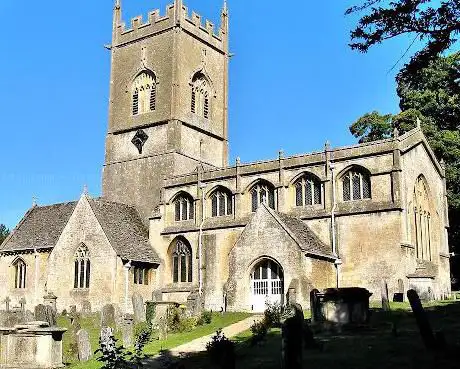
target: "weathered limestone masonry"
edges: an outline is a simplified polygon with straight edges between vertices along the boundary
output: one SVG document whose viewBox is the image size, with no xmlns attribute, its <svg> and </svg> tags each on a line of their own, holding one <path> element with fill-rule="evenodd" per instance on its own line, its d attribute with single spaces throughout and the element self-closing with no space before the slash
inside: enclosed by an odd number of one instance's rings
<svg viewBox="0 0 460 369">
<path fill-rule="evenodd" d="M 238 158 L 233 166 L 228 166 L 228 10 L 225 2 L 221 15 L 221 25 L 218 29 L 195 13 L 190 14 L 180 0 L 167 7 L 165 15 L 153 10 L 145 22 L 139 17 L 132 20 L 129 28 L 123 24 L 121 2 L 116 0 L 112 33 L 109 120 L 105 151 L 102 198 L 91 198 L 85 190 L 78 201 L 48 206 L 33 206 L 0 247 L 0 300 L 13 307 L 23 304 L 29 311 L 51 293 L 57 296 L 57 310 L 68 309 L 74 304 L 80 312 L 90 306 L 94 312 L 109 304 L 114 306 L 118 319 L 124 314 L 142 310 L 142 301 L 154 300 L 161 308 L 175 302 L 188 303 L 195 308 L 263 311 L 267 302 L 296 302 L 308 307 L 311 290 L 332 287 L 363 287 L 379 299 L 381 285 L 387 283 L 390 296 L 415 288 L 423 299 L 439 298 L 450 291 L 449 247 L 447 241 L 448 225 L 444 166 L 437 161 L 420 128 L 385 140 L 334 149 L 327 143 L 322 151 L 287 157 L 281 151 L 277 159 L 243 164 Z"/>
</svg>

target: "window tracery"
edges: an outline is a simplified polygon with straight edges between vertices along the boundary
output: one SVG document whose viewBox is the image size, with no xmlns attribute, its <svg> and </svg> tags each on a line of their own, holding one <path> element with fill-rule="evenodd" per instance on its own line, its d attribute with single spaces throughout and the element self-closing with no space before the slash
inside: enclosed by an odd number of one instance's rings
<svg viewBox="0 0 460 369">
<path fill-rule="evenodd" d="M 342 179 L 343 189 L 343 200 L 346 201 L 358 200 L 371 198 L 371 187 L 370 176 L 366 173 L 357 169 L 352 169 L 345 174 Z"/>
<path fill-rule="evenodd" d="M 321 182 L 316 178 L 310 175 L 303 176 L 295 182 L 295 188 L 296 206 L 302 206 L 317 205 L 322 203 L 321 186 Z"/>
<path fill-rule="evenodd" d="M 81 244 L 78 248 L 74 256 L 74 289 L 82 289 L 89 288 L 90 280 L 91 267 L 90 256 L 89 251 L 86 245 Z"/>
<path fill-rule="evenodd" d="M 138 75 L 134 81 L 133 85 L 132 98 L 132 114 L 136 115 L 145 113 L 156 110 L 156 82 L 155 77 L 152 72 L 144 71 Z"/>
<path fill-rule="evenodd" d="M 173 283 L 184 282 L 192 282 L 192 255 L 190 247 L 182 240 L 178 239 L 175 246 L 172 256 L 173 272 Z"/>
</svg>

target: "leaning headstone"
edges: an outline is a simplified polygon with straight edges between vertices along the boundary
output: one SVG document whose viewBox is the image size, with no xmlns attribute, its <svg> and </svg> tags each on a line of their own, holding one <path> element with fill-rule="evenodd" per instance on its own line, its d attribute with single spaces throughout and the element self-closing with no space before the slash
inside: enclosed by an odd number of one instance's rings
<svg viewBox="0 0 460 369">
<path fill-rule="evenodd" d="M 88 332 L 84 329 L 80 329 L 77 333 L 78 356 L 79 361 L 88 361 L 92 356 L 92 351 Z"/>
<path fill-rule="evenodd" d="M 390 307 L 388 293 L 388 289 L 387 282 L 384 280 L 382 280 L 381 285 L 381 293 L 382 305 L 382 309 L 385 311 L 390 311 Z"/>
<path fill-rule="evenodd" d="M 91 309 L 91 305 L 90 301 L 86 300 L 84 300 L 81 305 L 81 311 L 82 315 L 86 316 L 91 315 L 92 310 Z"/>
<path fill-rule="evenodd" d="M 422 305 L 419 297 L 416 291 L 411 289 L 407 291 L 407 296 L 409 301 L 417 323 L 421 336 L 423 342 L 426 348 L 432 350 L 438 348 L 438 344 L 430 324 L 426 315 L 426 313 Z"/>
<path fill-rule="evenodd" d="M 24 312 L 25 310 L 26 300 L 23 296 L 19 301 L 21 311 Z"/>
<path fill-rule="evenodd" d="M 123 317 L 122 330 L 123 347 L 128 347 L 133 346 L 134 342 L 134 321 L 133 317 L 129 315 L 126 315 Z"/>
<path fill-rule="evenodd" d="M 51 327 L 56 326 L 56 313 L 51 306 L 47 305 L 40 304 L 35 307 L 34 316 L 35 314 L 35 320 L 38 321 L 44 321 L 48 323 Z"/>
<path fill-rule="evenodd" d="M 103 307 L 101 314 L 101 326 L 102 328 L 109 327 L 115 327 L 115 310 L 113 305 L 109 304 L 108 304 Z"/>
<path fill-rule="evenodd" d="M 146 321 L 146 316 L 144 303 L 143 299 L 141 295 L 137 293 L 134 293 L 132 297 L 132 301 L 134 314 L 134 319 L 135 323 L 144 322 Z"/>
<path fill-rule="evenodd" d="M 299 304 L 293 304 L 289 306 L 291 310 L 288 318 L 284 322 L 282 326 L 282 369 L 302 369 L 302 363 L 303 335 L 304 318 L 302 308 Z"/>
</svg>

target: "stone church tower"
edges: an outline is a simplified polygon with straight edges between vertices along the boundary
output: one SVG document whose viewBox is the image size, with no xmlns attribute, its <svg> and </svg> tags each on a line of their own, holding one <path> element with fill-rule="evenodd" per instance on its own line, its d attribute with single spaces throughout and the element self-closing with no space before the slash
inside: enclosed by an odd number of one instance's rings
<svg viewBox="0 0 460 369">
<path fill-rule="evenodd" d="M 189 17 L 187 9 L 180 0 L 169 6 L 164 17 L 157 11 L 150 12 L 146 23 L 139 17 L 133 19 L 129 28 L 122 23 L 122 8 L 119 0 L 117 0 L 114 10 L 113 31 L 111 50 L 111 69 L 109 119 L 102 184 L 103 197 L 109 200 L 136 206 L 145 222 L 161 200 L 161 190 L 164 178 L 192 172 L 201 164 L 206 168 L 226 167 L 228 163 L 228 42 L 228 14 L 226 4 L 222 11 L 221 28 L 215 32 L 213 24 L 207 21 L 203 26 L 200 16 L 194 13 Z"/>
</svg>

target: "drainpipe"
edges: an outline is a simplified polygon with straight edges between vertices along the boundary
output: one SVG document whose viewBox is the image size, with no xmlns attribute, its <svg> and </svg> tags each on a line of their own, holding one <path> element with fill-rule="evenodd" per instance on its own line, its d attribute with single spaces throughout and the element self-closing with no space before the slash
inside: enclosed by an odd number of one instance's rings
<svg viewBox="0 0 460 369">
<path fill-rule="evenodd" d="M 203 287 L 202 257 L 202 250 L 203 246 L 202 243 L 203 231 L 203 227 L 205 219 L 205 203 L 204 205 L 205 197 L 205 191 L 206 185 L 200 181 L 199 186 L 200 190 L 201 188 L 201 196 L 202 194 L 201 201 L 201 222 L 199 228 L 199 246 L 198 250 L 199 254 L 199 293 L 200 297 L 202 295 Z"/>
<path fill-rule="evenodd" d="M 329 165 L 331 171 L 332 179 L 332 186 L 333 204 L 331 212 L 331 222 L 332 244 L 332 250 L 333 254 L 336 258 L 334 263 L 336 270 L 336 287 L 339 288 L 339 268 L 342 263 L 340 259 L 337 251 L 336 230 L 335 218 L 335 214 L 337 207 L 336 194 L 335 171 L 334 173 L 335 165 L 332 161 Z"/>
<path fill-rule="evenodd" d="M 124 265 L 125 271 L 125 313 L 127 314 L 129 313 L 128 309 L 129 307 L 128 303 L 129 283 L 129 271 L 131 267 L 131 260 L 130 260 Z"/>
</svg>

